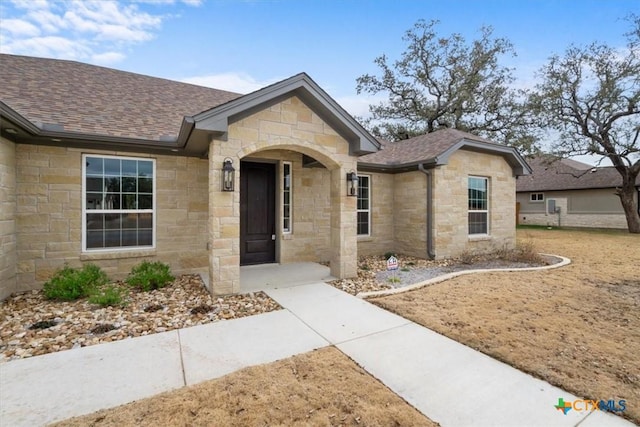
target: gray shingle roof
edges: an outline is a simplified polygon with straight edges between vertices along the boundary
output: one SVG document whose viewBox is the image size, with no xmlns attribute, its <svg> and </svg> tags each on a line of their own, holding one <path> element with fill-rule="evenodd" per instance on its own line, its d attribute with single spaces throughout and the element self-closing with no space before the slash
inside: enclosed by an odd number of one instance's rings
<svg viewBox="0 0 640 427">
<path fill-rule="evenodd" d="M 181 126 L 183 116 L 191 116 L 234 99 L 242 95 L 235 93 L 70 61 L 0 54 L 0 100 L 25 118 L 41 127 L 45 124 L 61 125 L 64 131 L 87 134 L 141 139 L 158 141 L 167 137 L 176 138 Z"/>
<path fill-rule="evenodd" d="M 469 133 L 454 129 L 445 129 L 435 132 L 392 143 L 384 143 L 383 147 L 380 151 L 360 157 L 357 162 L 362 163 L 376 165 L 385 165 L 389 166 L 415 163 L 435 158 L 443 153 L 463 139 L 467 140 L 480 142 L 497 146 L 501 146 L 488 140 Z"/>
<path fill-rule="evenodd" d="M 595 167 L 569 159 L 560 159 L 546 156 L 526 160 L 533 170 L 533 174 L 518 178 L 515 191 L 522 192 L 587 189 L 608 188 L 613 188 L 622 184 L 622 176 L 612 167 Z M 640 176 L 635 183 L 640 186 Z"/>
</svg>

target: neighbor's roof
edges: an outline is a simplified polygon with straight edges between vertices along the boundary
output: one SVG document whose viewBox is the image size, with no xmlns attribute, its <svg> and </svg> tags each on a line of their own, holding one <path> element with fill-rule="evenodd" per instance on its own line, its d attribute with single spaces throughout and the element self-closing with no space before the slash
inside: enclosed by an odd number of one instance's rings
<svg viewBox="0 0 640 427">
<path fill-rule="evenodd" d="M 87 134 L 158 141 L 177 138 L 184 116 L 191 116 L 237 98 L 242 95 L 230 92 L 71 61 L 0 54 L 0 100 L 16 112 L 40 128 Z"/>
<path fill-rule="evenodd" d="M 524 175 L 530 173 L 529 167 L 517 150 L 511 147 L 495 143 L 470 133 L 454 129 L 443 129 L 435 132 L 392 143 L 384 143 L 380 151 L 360 157 L 358 161 L 359 167 L 381 168 L 394 169 L 398 170 L 419 164 L 443 165 L 447 163 L 450 155 L 459 149 L 464 149 L 503 156 L 512 167 L 517 175 Z"/>
<path fill-rule="evenodd" d="M 516 192 L 533 192 L 565 190 L 612 188 L 622 185 L 622 177 L 614 167 L 596 167 L 570 159 L 562 159 L 551 156 L 542 156 L 527 160 L 533 171 L 529 176 L 518 179 L 516 186 Z M 640 175 L 635 183 L 640 186 Z"/>
</svg>

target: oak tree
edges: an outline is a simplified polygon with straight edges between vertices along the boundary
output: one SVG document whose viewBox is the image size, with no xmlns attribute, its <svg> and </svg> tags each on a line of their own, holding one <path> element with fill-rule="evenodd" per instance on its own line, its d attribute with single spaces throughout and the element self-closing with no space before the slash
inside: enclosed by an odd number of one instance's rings
<svg viewBox="0 0 640 427">
<path fill-rule="evenodd" d="M 640 172 L 640 17 L 633 15 L 628 18 L 632 25 L 632 30 L 626 33 L 628 44 L 621 49 L 596 42 L 586 46 L 570 46 L 563 55 L 553 55 L 538 73 L 541 80 L 532 96 L 532 111 L 537 112 L 540 124 L 555 131 L 558 137 L 552 148 L 555 154 L 565 157 L 589 154 L 609 159 L 622 178 L 622 183 L 616 190 L 626 216 L 628 230 L 633 233 L 640 233 L 640 218 L 637 198 L 638 176 Z"/>
<path fill-rule="evenodd" d="M 510 68 L 500 65 L 499 60 L 502 56 L 515 54 L 511 43 L 506 39 L 492 37 L 492 27 L 483 27 L 477 40 L 469 42 L 460 34 L 453 34 L 447 37 L 440 37 L 436 32 L 437 21 L 420 20 L 402 37 L 407 46 L 400 59 L 392 62 L 384 54 L 373 61 L 380 69 L 380 75 L 364 74 L 357 79 L 357 93 L 385 94 L 386 100 L 369 107 L 371 117 L 363 121 L 374 135 L 392 141 L 399 140 L 445 128 L 453 128 L 484 136 L 495 141 L 515 145 L 527 152 L 534 148 L 534 138 L 528 131 L 532 125 L 528 110 L 523 108 L 525 93 L 512 87 L 514 79 Z"/>
</svg>

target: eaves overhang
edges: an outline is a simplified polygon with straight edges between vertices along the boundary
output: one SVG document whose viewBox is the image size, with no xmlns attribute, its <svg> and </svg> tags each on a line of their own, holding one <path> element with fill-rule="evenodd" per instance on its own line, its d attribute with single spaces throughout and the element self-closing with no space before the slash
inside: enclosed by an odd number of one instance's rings
<svg viewBox="0 0 640 427">
<path fill-rule="evenodd" d="M 203 141 L 198 139 L 198 135 L 204 132 L 210 135 L 224 138 L 227 133 L 230 124 L 269 106 L 277 103 L 292 96 L 296 96 L 317 114 L 341 136 L 349 143 L 350 154 L 357 156 L 377 152 L 380 148 L 380 143 L 305 73 L 301 73 L 289 78 L 200 113 L 192 117 L 195 123 L 193 137 L 187 141 L 186 150 L 191 145 L 198 146 L 197 151 L 204 150 Z"/>
<path fill-rule="evenodd" d="M 0 132 L 2 136 L 16 143 L 53 146 L 107 150 L 114 150 L 155 154 L 176 155 L 194 155 L 185 150 L 186 140 L 190 131 L 187 120 L 187 126 L 183 126 L 177 138 L 168 136 L 158 140 L 153 140 L 67 131 L 59 124 L 33 123 L 0 100 Z"/>
<path fill-rule="evenodd" d="M 358 162 L 358 169 L 364 171 L 388 173 L 398 173 L 415 170 L 419 170 L 419 164 L 428 169 L 447 164 L 451 155 L 460 149 L 489 154 L 502 156 L 511 167 L 515 176 L 532 175 L 532 170 L 525 160 L 515 148 L 508 146 L 471 140 L 463 138 L 444 151 L 434 157 L 417 160 L 409 162 L 397 163 L 392 162 L 382 163 L 376 163 Z"/>
<path fill-rule="evenodd" d="M 438 165 L 442 165 L 447 164 L 450 156 L 459 149 L 463 149 L 471 151 L 495 155 L 499 155 L 503 157 L 511 167 L 515 176 L 532 175 L 532 170 L 519 152 L 514 147 L 492 143 L 481 142 L 464 138 L 440 154 L 436 157 Z"/>
</svg>

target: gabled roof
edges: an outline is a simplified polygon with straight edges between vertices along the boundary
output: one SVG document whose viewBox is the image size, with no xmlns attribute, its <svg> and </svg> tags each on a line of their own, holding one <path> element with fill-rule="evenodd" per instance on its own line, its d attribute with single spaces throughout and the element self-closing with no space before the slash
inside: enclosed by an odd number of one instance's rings
<svg viewBox="0 0 640 427">
<path fill-rule="evenodd" d="M 270 104 L 276 103 L 289 97 L 296 96 L 317 114 L 339 134 L 349 142 L 350 154 L 357 155 L 376 152 L 380 146 L 379 142 L 367 131 L 314 81 L 305 73 L 300 73 L 291 77 L 198 114 L 192 117 L 196 130 L 201 130 L 225 134 L 230 123 Z"/>
<path fill-rule="evenodd" d="M 49 131 L 163 142 L 177 139 L 183 117 L 193 115 L 239 97 L 240 94 L 127 72 L 71 61 L 0 54 L 0 101 L 42 131 Z"/>
<path fill-rule="evenodd" d="M 523 158 L 515 148 L 495 143 L 488 140 L 469 133 L 454 129 L 443 129 L 435 132 L 396 142 L 384 144 L 382 149 L 376 153 L 363 156 L 358 159 L 359 168 L 368 169 L 379 169 L 391 171 L 405 170 L 421 164 L 427 164 L 431 166 L 447 165 L 449 157 L 456 151 L 461 149 L 503 156 L 513 169 L 515 175 L 526 175 L 532 172 Z"/>
<path fill-rule="evenodd" d="M 302 73 L 244 96 L 235 93 L 70 61 L 0 54 L 0 115 L 2 119 L 2 129 L 10 128 L 16 142 L 44 144 L 126 149 L 143 148 L 153 151 L 180 151 L 184 154 L 202 156 L 206 155 L 211 134 L 224 134 L 232 121 L 267 105 L 295 94 L 350 143 L 350 152 L 355 155 L 378 151 L 379 143 L 307 75 Z"/>
<path fill-rule="evenodd" d="M 518 179 L 516 186 L 516 192 L 536 192 L 566 190 L 575 190 L 592 189 L 613 188 L 622 185 L 622 177 L 614 167 L 596 167 L 570 159 L 563 159 L 551 156 L 541 156 L 527 160 L 534 172 L 529 176 Z M 640 186 L 640 175 L 636 181 L 636 185 Z"/>
</svg>

